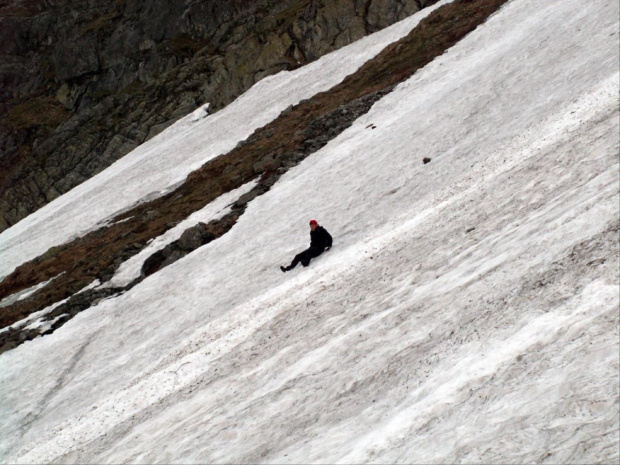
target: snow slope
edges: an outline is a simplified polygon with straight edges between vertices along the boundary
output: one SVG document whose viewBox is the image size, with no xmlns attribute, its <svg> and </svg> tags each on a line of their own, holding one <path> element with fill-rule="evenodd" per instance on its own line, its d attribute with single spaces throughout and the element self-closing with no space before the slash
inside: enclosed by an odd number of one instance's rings
<svg viewBox="0 0 620 465">
<path fill-rule="evenodd" d="M 292 72 L 284 72 L 263 79 L 242 96 L 221 111 L 201 120 L 195 112 L 184 118 L 170 128 L 136 149 L 102 172 L 0 234 L 0 279 L 22 263 L 42 254 L 52 246 L 59 245 L 81 235 L 118 213 L 131 207 L 143 199 L 157 197 L 171 190 L 185 180 L 186 176 L 214 157 L 232 150 L 238 142 L 245 140 L 254 130 L 267 124 L 288 107 L 336 85 L 389 44 L 403 37 L 425 17 L 435 9 L 450 1 L 444 0 L 435 5 L 425 9 L 407 19 Z"/>
<path fill-rule="evenodd" d="M 619 102 L 618 1 L 512 0 L 485 24 L 379 102 L 347 131 L 283 176 L 270 192 L 254 200 L 231 232 L 143 281 L 127 293 L 82 313 L 51 335 L 36 339 L 0 356 L 1 432 L 0 457 L 9 462 L 161 463 L 406 463 L 469 462 L 492 463 L 615 463 L 619 460 L 618 309 Z M 307 220 L 313 216 L 335 236 L 335 247 L 306 268 L 283 274 L 276 267 L 307 245 Z M 150 143 L 164 145 L 173 132 Z M 313 74 L 332 71 L 317 65 Z"/>
</svg>

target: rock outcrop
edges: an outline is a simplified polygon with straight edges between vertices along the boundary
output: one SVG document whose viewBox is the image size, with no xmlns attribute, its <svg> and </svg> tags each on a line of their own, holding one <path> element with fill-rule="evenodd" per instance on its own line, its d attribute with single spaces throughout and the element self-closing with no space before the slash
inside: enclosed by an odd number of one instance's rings
<svg viewBox="0 0 620 465">
<path fill-rule="evenodd" d="M 412 0 L 233 0 L 226 2 L 214 0 L 90 0 L 79 2 L 64 0 L 11 0 L 0 2 L 0 232 L 39 208 L 97 173 L 202 104 L 210 102 L 210 111 L 221 109 L 263 77 L 287 69 L 293 69 L 407 16 L 436 1 Z"/>
</svg>

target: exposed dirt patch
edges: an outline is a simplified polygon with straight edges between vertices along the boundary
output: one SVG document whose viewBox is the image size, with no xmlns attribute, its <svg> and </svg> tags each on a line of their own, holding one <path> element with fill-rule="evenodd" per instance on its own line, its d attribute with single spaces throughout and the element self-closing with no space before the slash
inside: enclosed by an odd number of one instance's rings
<svg viewBox="0 0 620 465">
<path fill-rule="evenodd" d="M 74 294 L 96 279 L 109 280 L 121 263 L 144 248 L 149 240 L 157 237 L 218 197 L 260 176 L 257 196 L 267 191 L 282 173 L 316 151 L 347 128 L 379 99 L 472 31 L 508 0 L 462 0 L 442 7 L 427 17 L 406 37 L 389 47 L 335 87 L 284 111 L 276 120 L 258 130 L 229 153 L 213 159 L 189 176 L 184 184 L 174 191 L 151 202 L 139 205 L 113 219 L 115 224 L 100 229 L 70 243 L 52 249 L 38 258 L 19 267 L 0 284 L 0 296 L 8 296 L 65 272 L 50 284 L 26 299 L 0 311 L 0 327 L 5 327 Z M 244 208 L 243 203 L 220 225 L 211 225 L 213 235 L 219 237 L 230 229 Z M 160 269 L 165 260 L 154 260 L 153 269 Z"/>
</svg>

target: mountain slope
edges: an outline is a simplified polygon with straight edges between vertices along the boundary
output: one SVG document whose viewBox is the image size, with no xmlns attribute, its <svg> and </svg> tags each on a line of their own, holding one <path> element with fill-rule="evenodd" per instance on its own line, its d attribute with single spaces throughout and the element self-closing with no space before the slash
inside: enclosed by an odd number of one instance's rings
<svg viewBox="0 0 620 465">
<path fill-rule="evenodd" d="M 152 197 L 172 189 L 190 173 L 211 159 L 230 151 L 241 141 L 245 140 L 258 128 L 273 120 L 288 107 L 331 88 L 390 43 L 407 34 L 426 13 L 422 13 L 374 35 L 372 39 L 363 39 L 352 46 L 332 54 L 330 60 L 322 60 L 289 73 L 283 73 L 263 80 L 229 107 L 208 118 L 196 121 L 190 116 L 166 132 L 166 136 L 145 144 L 120 160 L 109 170 L 81 185 L 57 201 L 2 234 L 1 252 L 5 258 L 1 264 L 0 276 L 6 276 L 18 265 L 41 254 L 51 247 L 65 242 L 124 210 L 128 209 L 147 195 Z M 151 171 L 148 177 L 144 177 L 144 171 Z M 114 195 L 122 191 L 122 196 Z"/>
<path fill-rule="evenodd" d="M 224 107 L 262 78 L 284 70 L 291 70 L 404 18 L 432 3 L 425 0 L 249 0 L 220 1 L 214 0 L 90 0 L 86 2 L 26 0 L 0 1 L 0 153 L 0 232 L 29 214 L 88 179 L 205 102 L 210 102 L 212 112 Z"/>
<path fill-rule="evenodd" d="M 549 1 L 542 10 L 534 0 L 511 0 L 482 26 L 386 96 L 342 134 L 288 172 L 269 191 L 253 200 L 230 232 L 143 281 L 127 293 L 82 313 L 49 337 L 38 338 L 0 356 L 4 417 L 2 450 L 9 461 L 148 462 L 468 462 L 615 462 L 619 458 L 618 443 L 618 65 L 618 4 L 612 1 Z M 335 247 L 307 268 L 283 275 L 276 267 L 306 245 L 306 222 L 314 216 L 335 236 Z M 165 133 L 152 144 L 169 141 Z M 45 232 L 45 221 L 33 231 Z"/>
<path fill-rule="evenodd" d="M 13 294 L 54 278 L 52 282 L 23 302 L 19 301 L 3 310 L 0 322 L 4 327 L 79 291 L 95 279 L 107 283 L 120 263 L 143 249 L 154 239 L 222 194 L 260 177 L 258 185 L 235 202 L 232 211 L 219 220 L 184 231 L 183 236 L 196 238 L 180 248 L 172 250 L 167 246 L 161 257 L 157 254 L 148 258 L 144 265 L 144 275 L 128 284 L 130 288 L 174 259 L 204 243 L 219 237 L 230 229 L 251 199 L 267 191 L 289 169 L 323 146 L 352 124 L 354 120 L 369 110 L 372 104 L 417 70 L 422 68 L 482 22 L 507 0 L 488 0 L 483 2 L 455 3 L 442 6 L 428 16 L 406 36 L 377 55 L 336 86 L 286 109 L 273 121 L 259 129 L 228 153 L 212 158 L 172 190 L 115 215 L 84 236 L 52 249 L 34 260 L 20 266 L 0 284 L 0 293 Z M 89 306 L 89 302 L 128 290 L 126 286 L 120 289 L 95 290 L 79 295 L 77 305 L 73 297 L 45 318 L 75 314 Z M 65 215 L 55 215 L 54 222 L 66 230 L 82 225 L 72 209 L 68 210 L 63 206 Z M 179 153 L 163 153 L 163 159 L 170 161 L 184 156 L 187 145 L 183 134 L 171 143 L 181 145 Z M 162 182 L 162 177 L 154 177 L 143 183 L 144 161 L 137 170 L 123 170 L 137 176 L 144 188 Z M 114 192 L 113 198 L 128 202 L 115 194 L 126 185 L 116 175 L 118 190 L 108 182 L 102 194 Z M 147 157 L 161 166 L 162 153 L 160 149 Z M 9 346 L 22 339 L 22 334 L 9 333 Z M 174 176 L 179 174 L 178 163 L 169 166 Z M 6 350 L 5 339 L 0 336 L 0 351 Z M 104 205 L 108 209 L 114 205 L 109 196 Z M 25 338 L 32 339 L 38 333 L 30 331 Z M 65 316 L 52 329 L 66 321 Z M 189 119 L 193 124 L 197 118 L 193 116 Z M 166 151 L 173 148 L 166 144 Z"/>
</svg>

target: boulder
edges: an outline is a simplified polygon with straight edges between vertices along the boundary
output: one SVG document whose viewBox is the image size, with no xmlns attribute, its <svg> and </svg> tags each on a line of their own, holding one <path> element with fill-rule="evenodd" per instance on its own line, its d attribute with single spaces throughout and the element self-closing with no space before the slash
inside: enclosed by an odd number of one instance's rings
<svg viewBox="0 0 620 465">
<path fill-rule="evenodd" d="M 209 242 L 215 238 L 213 234 L 209 232 L 207 225 L 201 222 L 197 224 L 197 225 L 186 230 L 176 242 L 176 246 L 180 249 L 186 251 L 192 251 Z"/>
</svg>

